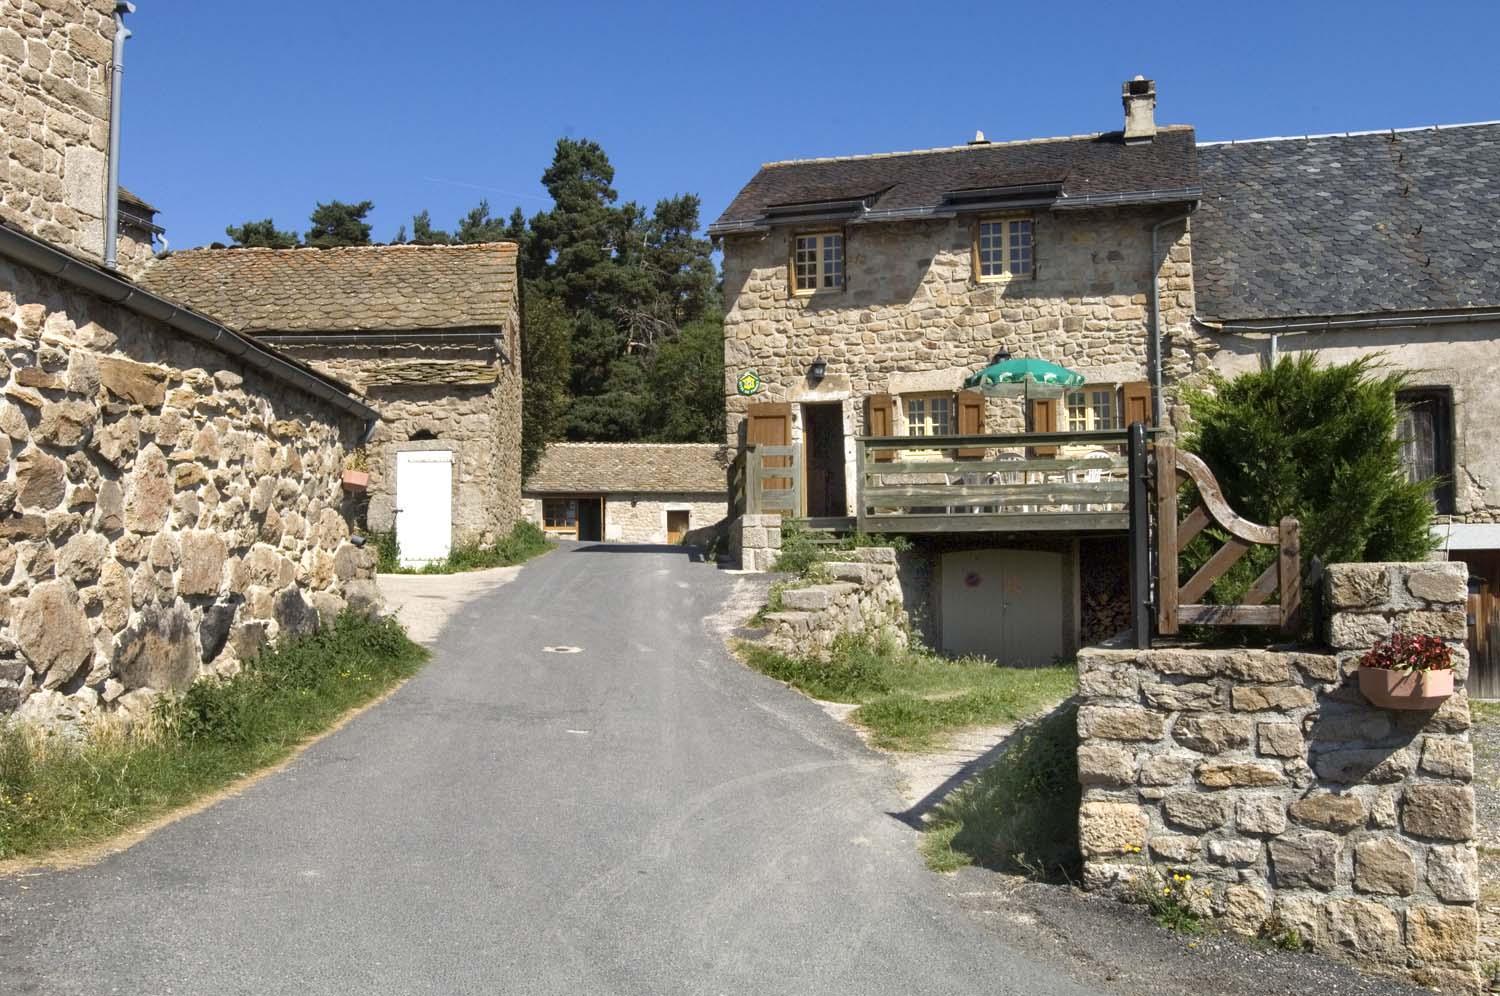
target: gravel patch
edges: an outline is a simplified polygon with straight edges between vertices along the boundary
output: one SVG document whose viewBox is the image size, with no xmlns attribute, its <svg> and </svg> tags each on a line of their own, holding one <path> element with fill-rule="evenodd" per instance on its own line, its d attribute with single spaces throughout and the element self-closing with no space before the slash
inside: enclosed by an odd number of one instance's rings
<svg viewBox="0 0 1500 996">
<path fill-rule="evenodd" d="M 1044 884 L 971 867 L 959 870 L 952 879 L 952 896 L 976 919 L 1011 944 L 1065 966 L 1076 980 L 1101 992 L 1147 996 L 1431 996 L 1432 992 L 1391 977 L 1365 973 L 1315 954 L 1289 952 L 1226 934 L 1210 933 L 1191 937 L 1162 929 L 1135 907 L 1065 886 Z"/>
</svg>

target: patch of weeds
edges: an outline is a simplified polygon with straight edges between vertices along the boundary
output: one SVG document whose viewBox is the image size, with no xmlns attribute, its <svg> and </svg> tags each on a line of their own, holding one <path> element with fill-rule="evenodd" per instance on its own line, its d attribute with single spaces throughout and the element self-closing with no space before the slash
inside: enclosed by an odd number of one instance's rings
<svg viewBox="0 0 1500 996">
<path fill-rule="evenodd" d="M 1197 910 L 1196 888 L 1191 873 L 1177 872 L 1163 875 L 1153 871 L 1141 879 L 1137 886 L 1136 898 L 1147 907 L 1148 912 L 1160 926 L 1179 933 L 1197 935 L 1204 932 L 1206 925 L 1205 919 Z"/>
<path fill-rule="evenodd" d="M 939 745 L 947 732 L 970 727 L 997 724 L 1024 718 L 1072 694 L 1077 680 L 1072 667 L 1008 668 L 980 658 L 948 659 L 916 647 L 906 648 L 887 635 L 878 639 L 867 636 L 840 636 L 826 656 L 788 656 L 760 646 L 749 645 L 743 650 L 750 665 L 817 698 L 860 705 L 850 718 L 868 730 L 873 745 L 892 750 L 926 750 Z"/>
<path fill-rule="evenodd" d="M 327 728 L 350 709 L 371 700 L 416 671 L 428 655 L 392 620 L 374 621 L 346 614 L 323 632 L 263 652 L 230 679 L 202 679 L 179 696 L 159 698 L 152 720 L 127 734 L 117 724 L 99 725 L 78 742 L 45 736 L 18 724 L 0 726 L 0 858 L 23 856 L 103 840 L 221 788 L 248 773 L 277 762 L 308 737 Z"/>
<path fill-rule="evenodd" d="M 806 573 L 813 565 L 823 558 L 823 552 L 812 533 L 795 522 L 785 521 L 781 528 L 781 547 L 773 567 L 775 571 L 800 575 Z"/>
<path fill-rule="evenodd" d="M 1263 922 L 1258 932 L 1258 936 L 1260 940 L 1280 950 L 1295 952 L 1309 951 L 1313 949 L 1313 943 L 1301 934 L 1300 930 L 1288 924 L 1277 915 L 1273 914 Z"/>
<path fill-rule="evenodd" d="M 1021 727 L 1011 738 L 1004 753 L 980 774 L 943 801 L 929 817 L 920 848 L 930 868 L 947 872 L 971 864 L 1049 881 L 1073 881 L 1081 868 L 1077 820 L 1082 791 L 1077 776 L 1077 706 L 1070 701 L 1042 718 Z"/>
<path fill-rule="evenodd" d="M 377 554 L 377 571 L 383 573 L 395 573 L 401 571 L 399 549 L 394 529 L 385 531 L 367 533 L 367 541 L 374 544 Z"/>
<path fill-rule="evenodd" d="M 445 560 L 427 564 L 419 568 L 402 567 L 399 562 L 399 554 L 394 534 L 372 534 L 372 538 L 379 536 L 379 570 L 388 573 L 434 575 L 447 574 L 514 565 L 522 563 L 553 548 L 542 529 L 528 520 L 516 523 L 509 534 L 488 545 L 469 543 L 454 547 Z"/>
</svg>

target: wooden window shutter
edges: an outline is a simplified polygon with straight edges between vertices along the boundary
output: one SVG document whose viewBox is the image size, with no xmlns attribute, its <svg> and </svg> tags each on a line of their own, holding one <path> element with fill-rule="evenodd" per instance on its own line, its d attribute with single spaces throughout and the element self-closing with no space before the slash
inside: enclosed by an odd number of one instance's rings
<svg viewBox="0 0 1500 996">
<path fill-rule="evenodd" d="M 1049 399 L 1034 399 L 1030 402 L 1031 414 L 1031 431 L 1039 433 L 1058 432 L 1059 411 L 1061 399 L 1047 398 Z M 1039 457 L 1054 457 L 1058 449 L 1055 444 L 1045 444 L 1032 447 L 1033 455 Z"/>
<path fill-rule="evenodd" d="M 1122 423 L 1127 428 L 1136 422 L 1142 422 L 1150 427 L 1152 420 L 1152 390 L 1150 382 L 1146 381 L 1125 383 L 1121 387 L 1121 401 Z"/>
<path fill-rule="evenodd" d="M 965 390 L 957 393 L 957 432 L 961 435 L 982 435 L 984 431 L 985 396 L 981 392 Z M 956 455 L 957 459 L 983 459 L 986 450 L 982 447 L 975 448 L 958 448 Z"/>
<path fill-rule="evenodd" d="M 866 397 L 866 434 L 870 436 L 887 437 L 895 436 L 894 419 L 894 398 L 889 394 L 873 394 Z M 897 451 L 891 450 L 876 450 L 874 459 L 879 462 L 890 462 L 894 460 Z"/>
</svg>

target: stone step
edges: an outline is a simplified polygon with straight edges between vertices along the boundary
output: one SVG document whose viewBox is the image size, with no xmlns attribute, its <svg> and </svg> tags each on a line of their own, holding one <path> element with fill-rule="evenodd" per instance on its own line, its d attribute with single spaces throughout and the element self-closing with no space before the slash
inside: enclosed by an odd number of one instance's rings
<svg viewBox="0 0 1500 996">
<path fill-rule="evenodd" d="M 787 610 L 808 611 L 816 611 L 831 608 L 839 597 L 858 591 L 860 587 L 856 584 L 835 582 L 782 591 L 781 602 Z"/>
</svg>

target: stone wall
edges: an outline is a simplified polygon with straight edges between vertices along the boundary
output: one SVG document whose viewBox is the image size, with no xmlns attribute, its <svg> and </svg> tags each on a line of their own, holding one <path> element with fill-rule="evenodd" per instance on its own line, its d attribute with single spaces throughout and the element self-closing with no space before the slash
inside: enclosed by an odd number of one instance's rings
<svg viewBox="0 0 1500 996">
<path fill-rule="evenodd" d="M 846 436 L 864 432 L 864 398 L 870 394 L 957 390 L 965 376 L 984 365 L 1002 344 L 1015 355 L 1059 362 L 1099 384 L 1147 380 L 1152 272 L 1159 272 L 1164 325 L 1169 335 L 1166 373 L 1172 382 L 1209 367 L 1213 343 L 1190 335 L 1193 295 L 1187 223 L 1162 229 L 1162 258 L 1152 260 L 1150 226 L 1173 215 L 1168 209 L 1048 213 L 1035 217 L 1036 277 L 1004 283 L 975 283 L 971 267 L 971 228 L 967 219 L 857 226 L 846 233 L 846 290 L 797 296 L 788 291 L 786 229 L 775 230 L 768 236 L 727 236 L 724 241 L 726 404 L 729 443 L 737 446 L 747 405 L 763 401 L 842 402 Z M 1019 405 L 1008 399 L 990 399 L 986 416 L 986 431 L 1021 431 Z M 762 377 L 764 390 L 749 399 L 737 394 L 736 377 L 750 369 Z M 813 385 L 806 370 L 819 355 L 828 361 L 826 377 Z M 793 441 L 801 438 L 800 412 L 794 405 Z M 853 451 L 849 452 L 848 494 L 853 494 Z M 904 431 L 898 400 L 897 432 Z"/>
<path fill-rule="evenodd" d="M 353 546 L 341 507 L 340 468 L 361 427 L 357 419 L 163 325 L 100 301 L 29 269 L 0 260 L 0 710 L 43 723 L 65 725 L 103 710 L 142 707 L 157 690 L 184 688 L 202 673 L 229 673 L 270 639 L 311 631 L 347 606 L 368 611 L 379 602 L 372 578 L 374 551 Z"/>
<path fill-rule="evenodd" d="M 1477 876 L 1468 700 L 1461 683 L 1468 661 L 1462 645 L 1466 572 L 1459 564 L 1334 565 L 1328 571 L 1331 652 L 1279 652 L 1239 649 L 1086 650 L 1080 654 L 1079 769 L 1084 792 L 1079 829 L 1088 887 L 1132 891 L 1148 883 L 1147 869 L 1192 874 L 1192 903 L 1248 934 L 1273 921 L 1317 948 L 1377 969 L 1410 973 L 1420 982 L 1445 989 L 1472 988 L 1475 982 Z M 1461 680 L 1458 693 L 1433 712 L 1376 709 L 1357 690 L 1357 658 L 1392 629 L 1441 636 L 1453 646 Z"/>
<path fill-rule="evenodd" d="M 0 5 L 0 214 L 35 235 L 98 260 L 102 255 L 107 165 L 109 78 L 113 24 L 110 0 L 13 0 Z"/>
<path fill-rule="evenodd" d="M 842 560 L 821 562 L 816 570 L 816 581 L 779 590 L 780 607 L 763 615 L 767 632 L 761 642 L 787 654 L 824 654 L 839 636 L 849 634 L 885 634 L 904 645 L 908 637 L 908 624 L 897 575 L 896 552 L 888 548 L 864 548 L 838 553 Z"/>
<path fill-rule="evenodd" d="M 508 532 L 520 518 L 520 462 L 521 378 L 518 349 L 508 348 L 504 362 L 492 343 L 436 345 L 409 344 L 375 345 L 329 343 L 320 345 L 285 345 L 277 348 L 358 389 L 381 414 L 381 423 L 365 448 L 370 476 L 366 516 L 369 529 L 381 532 L 394 528 L 396 452 L 415 449 L 451 449 L 454 455 L 453 543 L 472 541 L 487 543 Z M 510 329 L 495 333 L 511 342 L 518 342 L 518 316 Z"/>
</svg>

